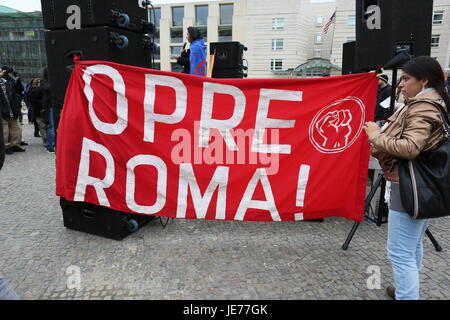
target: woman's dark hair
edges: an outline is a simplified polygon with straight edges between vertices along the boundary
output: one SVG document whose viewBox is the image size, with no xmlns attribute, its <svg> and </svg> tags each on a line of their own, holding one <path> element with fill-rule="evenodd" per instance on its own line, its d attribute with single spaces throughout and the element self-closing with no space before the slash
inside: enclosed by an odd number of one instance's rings
<svg viewBox="0 0 450 320">
<path fill-rule="evenodd" d="M 191 38 L 192 42 L 196 40 L 201 39 L 202 37 L 200 30 L 198 28 L 194 27 L 190 26 L 192 27 L 188 27 L 187 30 Z"/>
<path fill-rule="evenodd" d="M 450 115 L 450 99 L 445 84 L 444 73 L 439 63 L 434 59 L 430 57 L 426 56 L 421 56 L 413 59 L 407 62 L 402 66 L 402 70 L 412 76 L 419 80 L 426 79 L 428 80 L 429 87 L 435 89 L 440 95 L 444 101 L 446 105 L 448 114 Z"/>
</svg>

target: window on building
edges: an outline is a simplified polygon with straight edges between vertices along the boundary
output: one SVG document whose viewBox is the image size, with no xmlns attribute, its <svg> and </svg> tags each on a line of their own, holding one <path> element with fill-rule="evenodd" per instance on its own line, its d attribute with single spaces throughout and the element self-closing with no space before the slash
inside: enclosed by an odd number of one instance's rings
<svg viewBox="0 0 450 320">
<path fill-rule="evenodd" d="M 155 29 L 154 38 L 156 43 L 160 43 L 160 26 L 161 12 L 161 8 L 154 8 L 156 9 L 152 10 L 150 17 L 150 21 L 154 23 L 155 25 L 156 31 Z"/>
<path fill-rule="evenodd" d="M 184 9 L 184 7 L 172 7 L 172 27 L 183 27 Z"/>
<path fill-rule="evenodd" d="M 160 70 L 160 62 L 155 62 L 153 66 L 153 69 L 156 70 Z"/>
<path fill-rule="evenodd" d="M 348 18 L 347 25 L 350 26 L 355 26 L 356 24 L 356 20 L 354 15 L 352 15 L 348 16 Z"/>
<path fill-rule="evenodd" d="M 17 32 L 19 31 L 11 32 L 10 30 L 9 35 L 10 33 L 10 39 L 13 40 L 25 40 L 25 37 L 24 32 Z"/>
<path fill-rule="evenodd" d="M 322 57 L 322 53 L 321 55 L 322 50 L 320 49 L 314 49 L 314 58 L 320 58 Z"/>
<path fill-rule="evenodd" d="M 161 8 L 154 8 L 156 9 L 152 10 L 150 17 L 150 21 L 154 23 L 156 28 L 160 28 L 161 10 Z"/>
<path fill-rule="evenodd" d="M 283 50 L 284 43 L 283 39 L 272 39 L 272 50 Z"/>
<path fill-rule="evenodd" d="M 282 59 L 271 59 L 271 69 L 272 71 L 277 70 L 282 70 Z"/>
<path fill-rule="evenodd" d="M 160 59 L 160 47 L 159 43 L 154 44 L 156 45 L 156 46 L 155 50 L 156 49 L 154 53 L 154 59 Z"/>
<path fill-rule="evenodd" d="M 233 9 L 233 4 L 221 4 L 220 7 L 220 25 L 232 25 Z"/>
<path fill-rule="evenodd" d="M 353 36 L 349 37 L 346 37 L 346 42 L 350 42 L 355 41 L 356 38 Z"/>
<path fill-rule="evenodd" d="M 195 6 L 195 12 L 196 26 L 205 26 L 207 25 L 208 9 L 208 5 L 203 5 L 199 6 Z"/>
<path fill-rule="evenodd" d="M 232 26 L 233 8 L 233 4 L 221 4 L 220 7 L 220 24 L 218 27 L 218 40 L 219 42 L 224 41 L 232 41 Z"/>
<path fill-rule="evenodd" d="M 325 72 L 329 72 L 329 70 L 319 67 L 314 67 L 316 68 L 311 68 L 306 70 L 305 75 L 307 77 L 321 77 Z"/>
<path fill-rule="evenodd" d="M 172 46 L 170 47 L 171 51 L 171 54 L 178 55 L 178 56 L 181 55 L 182 46 Z"/>
<path fill-rule="evenodd" d="M 316 26 L 322 26 L 323 24 L 323 16 L 316 16 Z"/>
<path fill-rule="evenodd" d="M 432 35 L 431 43 L 431 47 L 439 47 L 440 37 L 440 35 Z"/>
<path fill-rule="evenodd" d="M 34 31 L 25 31 L 24 34 L 25 38 L 28 39 L 32 39 L 36 37 L 36 32 Z"/>
<path fill-rule="evenodd" d="M 224 41 L 232 41 L 232 27 L 230 26 L 219 26 L 218 29 L 218 38 L 219 42 Z"/>
<path fill-rule="evenodd" d="M 198 28 L 205 42 L 207 42 L 207 26 L 199 26 L 196 28 Z"/>
<path fill-rule="evenodd" d="M 434 11 L 433 14 L 433 24 L 442 24 L 443 22 L 444 11 Z"/>
<path fill-rule="evenodd" d="M 183 28 L 181 27 L 177 27 L 175 28 L 171 28 L 170 32 L 171 36 L 171 43 L 182 43 L 184 38 L 183 35 Z"/>
<path fill-rule="evenodd" d="M 317 44 L 321 44 L 322 42 L 322 33 L 320 32 L 318 33 L 316 33 L 315 38 L 315 43 Z"/>
<path fill-rule="evenodd" d="M 284 28 L 284 18 L 273 18 L 272 21 L 272 29 L 275 30 L 283 30 Z"/>
<path fill-rule="evenodd" d="M 8 40 L 10 39 L 9 32 L 7 31 L 0 31 L 0 40 Z"/>
<path fill-rule="evenodd" d="M 182 73 L 182 66 L 176 63 L 177 62 L 172 62 L 174 63 L 171 63 L 171 71 L 173 72 L 177 72 Z"/>
<path fill-rule="evenodd" d="M 184 7 L 172 7 L 172 25 L 170 29 L 170 35 L 171 43 L 182 43 L 184 38 L 183 29 Z"/>
</svg>

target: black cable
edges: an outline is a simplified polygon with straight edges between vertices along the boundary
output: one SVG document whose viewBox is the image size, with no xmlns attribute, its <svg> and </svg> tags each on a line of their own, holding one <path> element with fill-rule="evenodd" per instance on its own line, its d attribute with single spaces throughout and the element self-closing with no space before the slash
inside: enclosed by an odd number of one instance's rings
<svg viewBox="0 0 450 320">
<path fill-rule="evenodd" d="M 170 219 L 172 219 L 173 221 L 174 218 L 167 217 L 167 219 L 165 223 L 165 225 L 162 221 L 162 217 L 159 217 L 160 222 L 164 230 L 167 225 Z"/>
</svg>

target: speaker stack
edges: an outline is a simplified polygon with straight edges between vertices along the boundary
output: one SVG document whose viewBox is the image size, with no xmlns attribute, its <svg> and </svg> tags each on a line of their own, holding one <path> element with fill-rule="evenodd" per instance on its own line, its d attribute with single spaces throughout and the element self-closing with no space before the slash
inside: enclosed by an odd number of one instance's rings
<svg viewBox="0 0 450 320">
<path fill-rule="evenodd" d="M 145 35 L 154 33 L 154 25 L 148 21 L 147 7 L 140 1 L 120 0 L 41 0 L 44 26 L 48 31 L 44 32 L 46 46 L 50 85 L 52 90 L 52 99 L 54 105 L 62 107 L 66 90 L 74 64 L 73 59 L 75 55 L 79 55 L 82 60 L 101 60 L 143 67 L 152 68 L 152 57 L 154 46 L 151 36 Z"/>
<path fill-rule="evenodd" d="M 101 60 L 147 68 L 152 68 L 152 59 L 155 46 L 150 35 L 154 33 L 154 25 L 148 21 L 148 9 L 149 1 L 113 0 L 41 0 L 45 31 L 45 38 L 50 87 L 52 96 L 52 104 L 58 108 L 62 108 L 66 91 L 74 65 L 74 58 L 77 54 L 81 60 Z M 88 203 L 71 201 L 61 198 L 60 203 L 63 214 L 64 226 L 71 229 L 89 233 L 117 240 L 122 239 L 149 221 L 153 217 L 144 215 L 132 214 L 118 211 Z"/>
<path fill-rule="evenodd" d="M 356 42 L 352 51 L 352 44 L 344 44 L 343 57 L 343 73 L 348 71 L 357 72 L 366 72 L 372 70 L 376 70 L 379 65 L 384 65 L 398 54 L 405 50 L 411 57 L 424 56 L 429 56 L 431 49 L 431 39 L 433 4 L 433 0 L 356 0 Z M 354 65 L 352 67 L 349 56 L 354 55 Z"/>
<path fill-rule="evenodd" d="M 343 75 L 356 73 L 356 59 L 355 55 L 356 47 L 356 42 L 354 41 L 350 41 L 352 42 L 347 42 L 343 44 L 343 48 L 342 69 L 342 73 Z"/>
<path fill-rule="evenodd" d="M 229 42 L 214 42 L 210 43 L 210 54 L 215 54 L 214 65 L 212 75 L 213 78 L 242 78 L 247 77 L 246 70 L 247 72 L 247 67 L 243 63 L 243 52 L 247 50 L 247 48 L 239 42 L 233 41 Z"/>
</svg>

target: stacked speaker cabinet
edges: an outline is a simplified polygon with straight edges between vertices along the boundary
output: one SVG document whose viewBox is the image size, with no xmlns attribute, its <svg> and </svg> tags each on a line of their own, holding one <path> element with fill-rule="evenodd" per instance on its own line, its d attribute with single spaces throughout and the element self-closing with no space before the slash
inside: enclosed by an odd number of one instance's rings
<svg viewBox="0 0 450 320">
<path fill-rule="evenodd" d="M 243 52 L 247 50 L 247 48 L 239 42 L 232 41 L 230 42 L 214 42 L 210 43 L 210 54 L 215 54 L 214 65 L 212 75 L 213 78 L 243 78 L 248 75 L 244 71 L 248 69 L 243 64 Z"/>
<path fill-rule="evenodd" d="M 44 24 L 46 29 L 45 34 L 49 79 L 52 97 L 52 104 L 57 108 L 62 108 L 66 91 L 74 65 L 74 56 L 78 56 L 83 60 L 101 60 L 147 68 L 152 68 L 152 58 L 154 45 L 150 36 L 154 31 L 154 25 L 148 22 L 148 1 L 128 0 L 41 0 Z M 61 197 L 60 202 L 63 214 L 64 226 L 68 228 L 98 235 L 113 239 L 120 240 L 149 221 L 153 217 L 122 212 L 88 203 L 68 201 Z"/>
<path fill-rule="evenodd" d="M 433 0 L 356 0 L 356 69 L 363 72 L 376 69 L 378 65 L 383 65 L 394 57 L 400 51 L 405 50 L 414 57 L 425 55 L 430 56 Z"/>
<path fill-rule="evenodd" d="M 143 67 L 152 68 L 152 51 L 154 47 L 151 38 L 147 34 L 151 34 L 154 30 L 153 24 L 149 23 L 147 10 L 140 1 L 120 0 L 41 0 L 44 24 L 46 29 L 45 36 L 50 85 L 52 90 L 52 99 L 55 106 L 62 107 L 66 90 L 74 63 L 73 58 L 76 53 L 84 60 L 102 60 Z"/>
<path fill-rule="evenodd" d="M 342 69 L 342 74 L 344 75 L 356 73 L 355 53 L 356 49 L 356 44 L 355 40 L 350 42 L 343 43 Z"/>
</svg>

